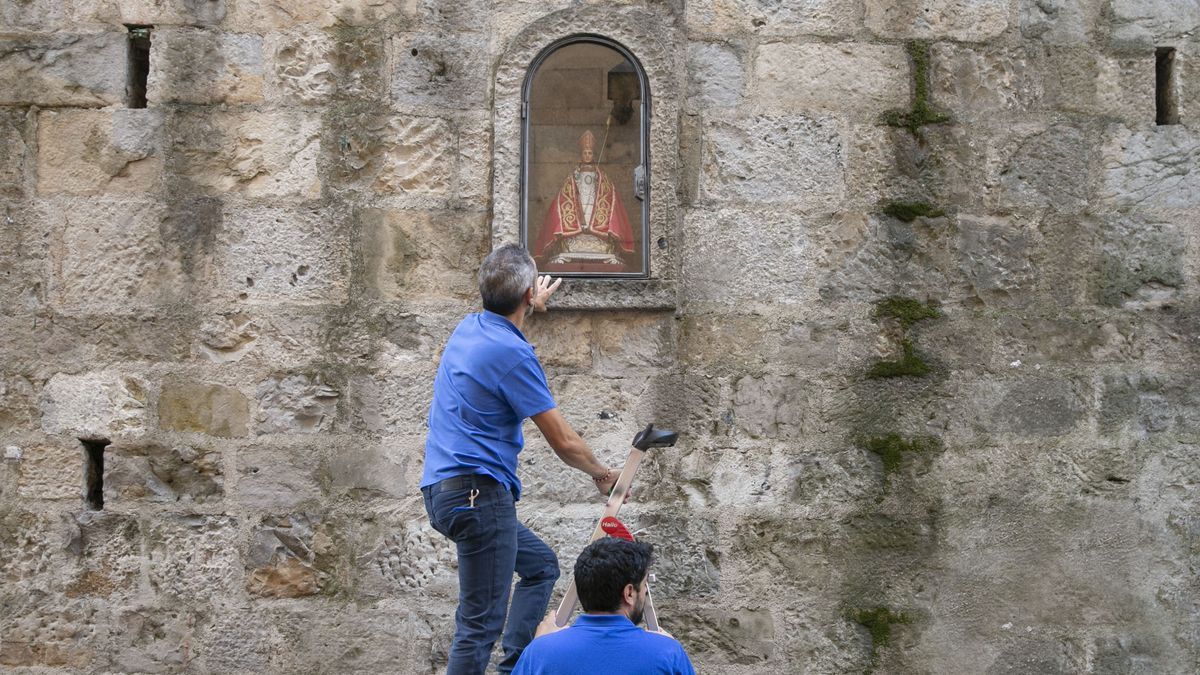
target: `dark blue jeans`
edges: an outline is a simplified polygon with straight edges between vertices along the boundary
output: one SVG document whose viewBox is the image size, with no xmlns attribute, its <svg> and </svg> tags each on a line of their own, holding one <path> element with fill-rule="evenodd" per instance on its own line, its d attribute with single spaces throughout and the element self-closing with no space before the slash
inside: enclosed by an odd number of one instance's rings
<svg viewBox="0 0 1200 675">
<path fill-rule="evenodd" d="M 433 528 L 456 543 L 459 572 L 459 604 L 455 616 L 456 628 L 449 655 L 447 675 L 477 675 L 485 672 L 494 643 L 503 631 L 502 646 L 505 654 L 498 668 L 501 673 L 511 672 L 545 613 L 559 570 L 557 557 L 541 539 L 517 521 L 513 494 L 501 484 L 487 476 L 458 476 L 422 489 L 426 510 Z M 514 572 L 520 577 L 509 605 L 510 589 Z M 472 508 L 469 497 L 472 488 L 479 491 Z"/>
</svg>

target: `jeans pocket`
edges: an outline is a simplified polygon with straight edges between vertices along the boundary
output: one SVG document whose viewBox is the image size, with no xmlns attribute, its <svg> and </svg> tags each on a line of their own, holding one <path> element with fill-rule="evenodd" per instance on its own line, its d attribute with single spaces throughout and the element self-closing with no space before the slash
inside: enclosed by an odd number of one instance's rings
<svg viewBox="0 0 1200 675">
<path fill-rule="evenodd" d="M 470 506 L 468 490 L 456 491 L 442 492 L 432 498 L 431 522 L 436 530 L 456 542 L 480 534 L 480 506 Z"/>
</svg>

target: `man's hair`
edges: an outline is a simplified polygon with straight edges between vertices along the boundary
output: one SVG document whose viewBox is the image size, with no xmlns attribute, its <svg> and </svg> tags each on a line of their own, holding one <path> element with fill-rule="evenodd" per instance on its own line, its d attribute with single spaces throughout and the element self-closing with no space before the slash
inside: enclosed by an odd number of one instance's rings
<svg viewBox="0 0 1200 675">
<path fill-rule="evenodd" d="M 537 277 L 537 270 L 534 260 L 524 248 L 515 244 L 507 244 L 495 250 L 484 259 L 478 274 L 479 287 L 484 309 L 506 316 L 512 314 L 518 307 L 526 290 L 535 285 Z"/>
<path fill-rule="evenodd" d="M 631 583 L 636 589 L 646 576 L 652 560 L 652 546 L 641 542 L 633 542 L 611 537 L 604 537 L 587 546 L 577 558 L 574 568 L 574 578 L 580 601 L 584 611 L 616 612 L 620 609 L 624 588 Z"/>
</svg>

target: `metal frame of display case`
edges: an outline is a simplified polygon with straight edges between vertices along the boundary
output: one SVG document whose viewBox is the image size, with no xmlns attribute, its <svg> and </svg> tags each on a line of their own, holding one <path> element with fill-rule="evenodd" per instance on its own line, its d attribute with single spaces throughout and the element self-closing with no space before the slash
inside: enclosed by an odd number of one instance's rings
<svg viewBox="0 0 1200 675">
<path fill-rule="evenodd" d="M 606 279 L 621 278 L 646 279 L 650 277 L 650 208 L 651 192 L 649 129 L 651 112 L 649 83 L 644 68 L 632 52 L 616 41 L 600 35 L 583 33 L 565 37 L 552 43 L 542 50 L 530 65 L 522 87 L 521 104 L 522 129 L 521 150 L 521 187 L 519 219 L 519 237 L 522 246 L 529 248 L 529 232 L 528 213 L 529 189 L 530 129 L 529 100 L 532 83 L 544 61 L 558 49 L 577 43 L 592 43 L 608 47 L 618 52 L 632 64 L 638 79 L 641 94 L 640 157 L 639 167 L 644 178 L 643 196 L 641 200 L 642 224 L 642 234 L 641 253 L 643 272 L 623 272 L 615 273 L 593 272 L 554 272 L 553 276 L 560 277 Z M 630 179 L 637 181 L 636 175 Z"/>
</svg>

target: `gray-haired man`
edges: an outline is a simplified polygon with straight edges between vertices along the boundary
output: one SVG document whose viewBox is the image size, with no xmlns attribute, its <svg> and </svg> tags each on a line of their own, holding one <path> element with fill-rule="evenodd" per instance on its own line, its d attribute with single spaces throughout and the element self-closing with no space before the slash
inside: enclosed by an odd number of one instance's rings
<svg viewBox="0 0 1200 675">
<path fill-rule="evenodd" d="M 482 263 L 478 281 L 485 311 L 465 317 L 448 340 L 435 380 L 421 486 L 427 513 L 434 528 L 455 542 L 459 565 L 459 602 L 447 673 L 484 673 L 494 643 L 503 629 L 501 672 L 511 672 L 542 617 L 559 574 L 557 557 L 549 547 L 516 519 L 515 504 L 522 492 L 516 473 L 517 457 L 523 446 L 522 421 L 531 417 L 559 458 L 568 465 L 589 474 L 601 494 L 607 495 L 619 473 L 603 465 L 558 411 L 538 359 L 521 331 L 529 309 L 544 311 L 546 301 L 562 282 L 538 276 L 532 257 L 520 246 L 508 245 L 493 251 Z M 520 576 L 509 607 L 510 588 L 514 571 Z"/>
</svg>

